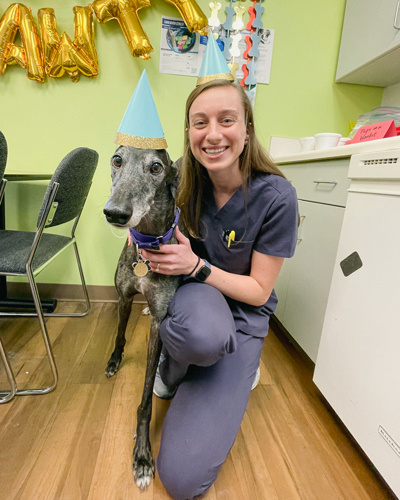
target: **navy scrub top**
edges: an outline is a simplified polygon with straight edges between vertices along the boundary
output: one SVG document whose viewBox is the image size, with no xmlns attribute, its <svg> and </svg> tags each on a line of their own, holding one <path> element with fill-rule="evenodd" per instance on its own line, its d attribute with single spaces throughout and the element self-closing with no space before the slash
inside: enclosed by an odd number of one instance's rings
<svg viewBox="0 0 400 500">
<path fill-rule="evenodd" d="M 203 200 L 201 222 L 201 239 L 191 239 L 192 247 L 195 253 L 217 267 L 230 273 L 249 275 L 251 267 L 251 258 L 253 250 L 269 255 L 288 258 L 293 256 L 297 242 L 298 208 L 296 192 L 292 185 L 284 178 L 274 174 L 256 173 L 250 181 L 245 192 L 240 187 L 220 210 L 216 205 L 211 186 L 207 189 Z M 264 337 L 268 334 L 269 318 L 276 308 L 277 298 L 274 290 L 265 304 L 261 306 L 254 306 L 225 297 L 234 316 L 237 329 L 252 336 Z M 230 232 L 235 230 L 235 239 L 228 248 L 228 240 Z"/>
</svg>

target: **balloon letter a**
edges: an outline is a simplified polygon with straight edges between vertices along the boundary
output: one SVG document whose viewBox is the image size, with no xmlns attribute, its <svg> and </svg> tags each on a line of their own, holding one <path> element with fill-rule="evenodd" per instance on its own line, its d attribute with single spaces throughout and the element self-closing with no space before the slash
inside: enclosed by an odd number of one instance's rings
<svg viewBox="0 0 400 500">
<path fill-rule="evenodd" d="M 44 81 L 45 75 L 42 50 L 38 31 L 30 9 L 23 5 L 17 3 L 11 5 L 5 12 L 0 21 L 0 75 L 4 73 L 7 65 L 13 65 L 17 64 L 26 69 L 28 78 L 40 82 Z M 21 36 L 22 46 L 18 46 L 13 43 L 18 30 Z"/>
</svg>

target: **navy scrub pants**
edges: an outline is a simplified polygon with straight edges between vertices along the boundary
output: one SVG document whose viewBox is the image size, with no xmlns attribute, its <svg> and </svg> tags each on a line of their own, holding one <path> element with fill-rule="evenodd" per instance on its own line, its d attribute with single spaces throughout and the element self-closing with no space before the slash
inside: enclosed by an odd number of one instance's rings
<svg viewBox="0 0 400 500">
<path fill-rule="evenodd" d="M 240 427 L 248 401 L 252 385 L 260 360 L 263 338 L 250 336 L 237 331 L 230 309 L 222 293 L 205 283 L 189 282 L 179 288 L 170 304 L 168 315 L 162 324 L 160 333 L 163 343 L 163 351 L 166 356 L 160 365 L 160 375 L 167 386 L 180 385 L 171 403 L 163 424 L 160 449 L 157 461 L 158 474 L 165 488 L 174 500 L 193 499 L 205 493 L 213 483 L 233 444 Z"/>
</svg>

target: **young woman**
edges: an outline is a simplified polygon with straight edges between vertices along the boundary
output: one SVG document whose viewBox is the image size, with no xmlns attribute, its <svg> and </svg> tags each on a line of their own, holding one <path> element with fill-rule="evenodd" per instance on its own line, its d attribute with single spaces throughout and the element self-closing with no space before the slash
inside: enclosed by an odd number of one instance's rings
<svg viewBox="0 0 400 500">
<path fill-rule="evenodd" d="M 142 252 L 151 262 L 152 271 L 170 275 L 187 274 L 185 282 L 177 291 L 161 328 L 163 347 L 154 393 L 165 398 L 174 396 L 164 422 L 157 466 L 160 478 L 170 495 L 177 500 L 191 499 L 204 494 L 213 483 L 235 440 L 259 366 L 262 345 L 268 331 L 269 317 L 274 312 L 277 301 L 273 288 L 284 259 L 292 256 L 296 246 L 298 213 L 295 190 L 270 160 L 256 138 L 251 104 L 240 85 L 224 80 L 215 80 L 195 88 L 187 100 L 186 113 L 185 146 L 177 202 L 182 210 L 182 219 L 190 234 L 188 239 L 176 228 L 177 244 L 161 246 L 160 252 Z"/>
</svg>

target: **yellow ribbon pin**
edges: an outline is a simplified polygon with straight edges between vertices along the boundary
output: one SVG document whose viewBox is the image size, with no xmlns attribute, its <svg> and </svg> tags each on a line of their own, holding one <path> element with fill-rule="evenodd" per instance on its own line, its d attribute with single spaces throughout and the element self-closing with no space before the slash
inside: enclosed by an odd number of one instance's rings
<svg viewBox="0 0 400 500">
<path fill-rule="evenodd" d="M 228 241 L 228 248 L 230 248 L 231 242 L 234 241 L 235 241 L 235 231 L 232 230 L 229 234 Z"/>
</svg>

